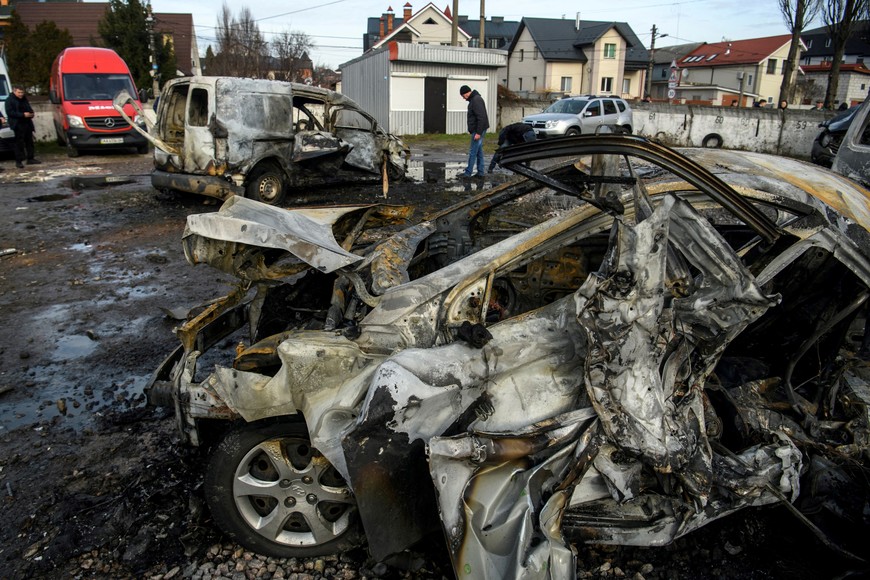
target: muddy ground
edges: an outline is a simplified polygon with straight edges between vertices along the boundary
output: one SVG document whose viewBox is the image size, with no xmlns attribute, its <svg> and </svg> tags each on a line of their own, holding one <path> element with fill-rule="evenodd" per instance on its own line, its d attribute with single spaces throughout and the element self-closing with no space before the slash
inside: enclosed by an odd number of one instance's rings
<svg viewBox="0 0 870 580">
<path fill-rule="evenodd" d="M 215 529 L 201 495 L 202 453 L 179 446 L 171 418 L 164 411 L 147 408 L 141 390 L 151 372 L 175 346 L 171 309 L 192 307 L 225 292 L 231 280 L 206 266 L 191 267 L 184 259 L 179 240 L 188 214 L 215 211 L 218 203 L 204 198 L 155 191 L 149 184 L 150 157 L 124 152 L 72 159 L 59 155 L 42 156 L 45 163 L 17 171 L 9 160 L 0 160 L 0 290 L 0 491 L 3 518 L 0 528 L 0 578 L 104 577 L 109 578 L 169 578 L 195 575 L 202 563 L 234 553 L 237 560 L 248 560 Z M 691 578 L 834 578 L 855 567 L 837 558 L 780 507 L 741 512 L 665 548 L 580 548 L 580 577 Z M 505 176 L 467 183 L 445 178 L 458 172 L 462 152 L 430 151 L 415 158 L 414 183 L 393 187 L 386 201 L 415 203 L 421 209 L 445 204 L 468 191 L 490 186 Z M 423 553 L 413 573 L 376 565 L 362 551 L 343 555 L 335 573 L 313 563 L 295 563 L 312 578 L 412 577 L 431 578 L 452 577 L 450 566 L 436 555 Z M 293 203 L 383 202 L 380 184 L 357 185 L 292 195 Z M 274 571 L 242 569 L 228 572 L 226 577 L 280 577 Z"/>
</svg>

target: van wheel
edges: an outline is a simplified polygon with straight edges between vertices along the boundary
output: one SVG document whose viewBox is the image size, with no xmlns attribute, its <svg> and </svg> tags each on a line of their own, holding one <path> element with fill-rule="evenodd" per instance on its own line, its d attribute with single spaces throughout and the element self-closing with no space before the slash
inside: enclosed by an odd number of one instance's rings
<svg viewBox="0 0 870 580">
<path fill-rule="evenodd" d="M 67 138 L 66 148 L 68 157 L 73 158 L 79 157 L 80 151 L 72 145 L 68 136 Z"/>
<path fill-rule="evenodd" d="M 272 164 L 258 166 L 252 173 L 246 186 L 246 197 L 271 205 L 278 205 L 283 201 L 285 194 L 285 178 L 283 172 Z"/>
<path fill-rule="evenodd" d="M 581 134 L 581 131 L 575 127 L 572 127 L 566 130 L 565 136 L 576 136 Z"/>
</svg>

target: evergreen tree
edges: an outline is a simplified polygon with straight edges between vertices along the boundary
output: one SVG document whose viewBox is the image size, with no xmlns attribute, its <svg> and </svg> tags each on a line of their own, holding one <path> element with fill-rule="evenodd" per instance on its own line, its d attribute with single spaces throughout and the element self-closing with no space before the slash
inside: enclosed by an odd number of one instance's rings
<svg viewBox="0 0 870 580">
<path fill-rule="evenodd" d="M 36 26 L 32 32 L 24 25 L 16 11 L 12 10 L 10 24 L 5 33 L 5 39 L 7 47 L 7 63 L 12 83 L 19 84 L 44 94 L 48 92 L 51 66 L 56 55 L 65 48 L 73 45 L 73 39 L 67 29 L 60 30 L 54 22 L 44 21 Z"/>
</svg>

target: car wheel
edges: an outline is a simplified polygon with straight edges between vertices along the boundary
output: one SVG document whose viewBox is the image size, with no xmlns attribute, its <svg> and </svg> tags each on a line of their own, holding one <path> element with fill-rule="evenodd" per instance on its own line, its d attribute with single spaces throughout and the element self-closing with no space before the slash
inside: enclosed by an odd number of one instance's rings
<svg viewBox="0 0 870 580">
<path fill-rule="evenodd" d="M 566 136 L 574 136 L 579 135 L 582 133 L 579 129 L 575 127 L 570 127 L 572 128 L 567 129 L 565 135 Z"/>
<path fill-rule="evenodd" d="M 80 152 L 77 148 L 73 146 L 68 136 L 67 135 L 66 142 L 66 149 L 68 157 L 73 158 L 79 157 Z"/>
<path fill-rule="evenodd" d="M 276 167 L 272 165 L 263 165 L 256 168 L 251 174 L 246 187 L 246 197 L 272 205 L 277 205 L 282 202 L 285 194 L 285 179 L 283 173 Z"/>
<path fill-rule="evenodd" d="M 630 134 L 632 133 L 632 129 L 631 125 L 624 125 L 623 128 L 625 132 L 625 133 Z"/>
<path fill-rule="evenodd" d="M 721 148 L 723 144 L 723 138 L 718 134 L 709 134 L 703 138 L 702 143 L 702 147 L 707 148 Z"/>
<path fill-rule="evenodd" d="M 349 486 L 326 458 L 311 446 L 304 424 L 285 422 L 262 422 L 245 425 L 229 432 L 210 455 L 205 479 L 205 495 L 215 522 L 232 539 L 250 550 L 272 557 L 308 557 L 342 552 L 359 544 L 356 503 Z"/>
</svg>

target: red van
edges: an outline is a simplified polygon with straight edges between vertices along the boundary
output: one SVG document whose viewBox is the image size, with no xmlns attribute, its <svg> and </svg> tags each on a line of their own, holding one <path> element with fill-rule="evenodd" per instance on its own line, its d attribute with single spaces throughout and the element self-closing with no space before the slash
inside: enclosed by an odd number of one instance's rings
<svg viewBox="0 0 870 580">
<path fill-rule="evenodd" d="M 123 119 L 112 106 L 112 100 L 119 91 L 125 90 L 131 95 L 138 95 L 127 64 L 116 52 L 110 49 L 92 47 L 71 47 L 63 50 L 53 62 L 50 83 L 50 100 L 56 106 L 54 112 L 54 124 L 59 142 L 66 144 L 69 157 L 78 157 L 80 150 L 106 148 L 135 147 L 138 153 L 148 153 L 148 141 Z M 144 127 L 144 120 L 135 115 L 132 105 L 128 105 L 130 119 Z M 140 99 L 148 100 L 143 94 Z"/>
</svg>

